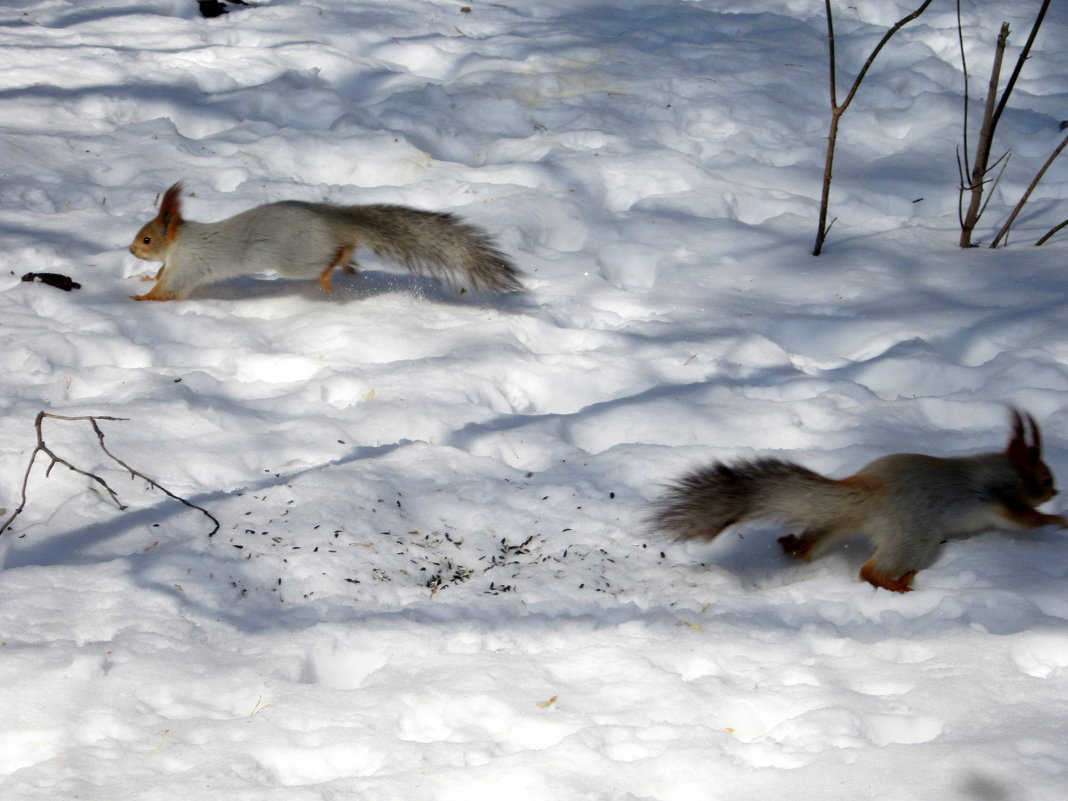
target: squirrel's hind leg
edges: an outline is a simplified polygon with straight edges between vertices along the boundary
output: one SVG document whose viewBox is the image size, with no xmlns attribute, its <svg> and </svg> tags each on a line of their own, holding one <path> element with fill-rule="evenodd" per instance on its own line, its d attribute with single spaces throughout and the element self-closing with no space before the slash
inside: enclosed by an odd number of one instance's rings
<svg viewBox="0 0 1068 801">
<path fill-rule="evenodd" d="M 846 529 L 833 526 L 829 527 L 808 527 L 799 535 L 792 534 L 780 537 L 778 541 L 785 554 L 808 562 L 832 546 L 850 532 Z"/>
<path fill-rule="evenodd" d="M 874 559 L 865 562 L 860 571 L 860 577 L 874 586 L 900 593 L 904 593 L 912 591 L 911 583 L 917 572 L 916 570 L 909 571 L 894 579 L 892 573 L 881 571 L 875 566 Z"/>
<path fill-rule="evenodd" d="M 791 534 L 778 538 L 778 542 L 782 548 L 784 553 L 807 562 L 812 558 L 812 552 L 822 537 L 826 535 L 826 531 L 807 529 L 799 535 Z"/>
<path fill-rule="evenodd" d="M 336 269 L 340 267 L 345 274 L 352 275 L 356 273 L 356 269 L 353 265 L 353 255 L 355 248 L 350 245 L 345 245 L 340 247 L 328 267 L 321 274 L 319 278 L 319 285 L 321 290 L 325 293 L 330 294 L 333 290 L 331 279 L 331 274 Z"/>
</svg>

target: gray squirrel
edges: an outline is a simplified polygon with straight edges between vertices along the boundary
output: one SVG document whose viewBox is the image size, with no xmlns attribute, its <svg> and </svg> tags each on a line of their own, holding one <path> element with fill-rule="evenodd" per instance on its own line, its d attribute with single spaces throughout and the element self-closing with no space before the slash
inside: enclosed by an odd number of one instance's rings
<svg viewBox="0 0 1068 801">
<path fill-rule="evenodd" d="M 152 288 L 134 300 L 181 300 L 200 285 L 245 274 L 271 270 L 290 278 L 317 278 L 322 290 L 332 292 L 331 275 L 336 268 L 352 274 L 355 252 L 362 247 L 403 263 L 410 271 L 498 292 L 521 291 L 520 271 L 496 248 L 490 235 L 450 214 L 424 211 L 397 205 L 339 205 L 293 201 L 285 201 L 262 205 L 215 223 L 202 223 L 184 219 L 181 214 L 181 181 L 165 191 L 157 216 L 139 230 L 129 249 L 139 259 L 164 262 Z"/>
<path fill-rule="evenodd" d="M 801 528 L 801 535 L 785 535 L 778 540 L 785 553 L 807 561 L 848 536 L 863 533 L 875 546 L 874 554 L 860 569 L 860 577 L 875 586 L 902 593 L 910 591 L 915 573 L 935 562 L 940 546 L 949 539 L 964 537 L 992 528 L 1057 526 L 1068 529 L 1066 517 L 1041 513 L 1035 508 L 1057 495 L 1052 473 L 1041 457 L 1041 435 L 1036 421 L 1027 414 L 1031 440 L 1028 444 L 1021 412 L 1012 409 L 1012 435 L 1004 452 L 949 458 L 907 453 L 891 454 L 873 461 L 851 477 L 830 479 L 792 462 L 767 458 L 730 464 L 717 463 L 689 474 L 671 485 L 650 516 L 653 526 L 680 539 L 712 539 L 732 524 L 755 519 L 776 519 Z"/>
</svg>

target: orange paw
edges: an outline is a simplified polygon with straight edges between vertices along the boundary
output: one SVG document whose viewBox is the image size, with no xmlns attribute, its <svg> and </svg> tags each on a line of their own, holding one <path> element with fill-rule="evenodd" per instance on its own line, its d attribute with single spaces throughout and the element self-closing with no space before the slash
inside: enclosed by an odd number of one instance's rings
<svg viewBox="0 0 1068 801">
<path fill-rule="evenodd" d="M 912 591 L 911 583 L 915 576 L 917 571 L 910 571 L 897 578 L 893 578 L 884 572 L 877 571 L 871 559 L 861 567 L 860 577 L 877 588 L 881 588 L 900 593 L 904 593 Z"/>
<path fill-rule="evenodd" d="M 344 245 L 339 248 L 330 265 L 321 274 L 319 278 L 319 286 L 322 291 L 329 294 L 333 291 L 331 276 L 334 269 L 341 269 L 346 275 L 354 275 L 356 271 L 352 264 L 352 257 L 355 247 L 348 245 Z"/>
<path fill-rule="evenodd" d="M 179 300 L 178 296 L 172 294 L 161 290 L 158 283 L 147 293 L 140 295 L 131 296 L 131 298 L 137 301 L 166 301 Z"/>
</svg>

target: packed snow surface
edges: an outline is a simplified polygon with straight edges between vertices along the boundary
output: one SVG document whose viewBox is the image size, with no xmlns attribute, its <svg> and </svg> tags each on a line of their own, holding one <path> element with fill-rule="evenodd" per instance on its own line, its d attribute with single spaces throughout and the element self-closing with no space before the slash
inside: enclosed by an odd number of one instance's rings
<svg viewBox="0 0 1068 801">
<path fill-rule="evenodd" d="M 116 491 L 121 511 L 101 483 L 38 454 L 23 510 L 0 540 L 0 797 L 6 800 L 436 800 L 963 799 L 1027 801 L 1068 798 L 1068 541 L 1060 530 L 992 534 L 949 544 L 904 596 L 859 582 L 863 540 L 807 565 L 782 555 L 773 522 L 731 529 L 714 543 L 669 543 L 644 522 L 664 483 L 709 462 L 771 454 L 840 477 L 891 451 L 956 455 L 1004 448 L 1010 403 L 1037 417 L 1052 470 L 1068 479 L 1068 233 L 1037 249 L 1031 243 L 1067 215 L 1068 163 L 1054 163 L 1017 222 L 1007 248 L 958 249 L 957 190 L 964 87 L 954 4 L 937 1 L 884 48 L 841 123 L 826 251 L 811 256 L 829 116 L 824 4 L 791 0 L 555 0 L 466 4 L 449 0 L 267 0 L 208 21 L 192 0 L 35 0 L 0 7 L 0 507 L 15 513 L 41 412 L 97 421 L 111 460 L 89 420 L 42 419 L 45 447 Z M 526 274 L 522 295 L 460 294 L 364 253 L 358 275 L 336 277 L 334 294 L 264 272 L 204 288 L 182 303 L 133 303 L 158 265 L 137 261 L 126 249 L 164 188 L 184 179 L 186 216 L 207 223 L 277 199 L 399 204 L 454 213 L 490 232 Z M 986 244 L 1061 137 L 1068 110 L 1068 7 L 1054 2 L 1006 111 L 993 149 L 1012 153 L 975 238 Z M 1002 19 L 1012 24 L 1007 74 L 1040 3 L 962 3 L 975 122 Z M 917 4 L 859 0 L 835 6 L 840 96 L 887 28 Z M 19 278 L 28 271 L 67 274 L 82 286 L 70 292 Z"/>
</svg>

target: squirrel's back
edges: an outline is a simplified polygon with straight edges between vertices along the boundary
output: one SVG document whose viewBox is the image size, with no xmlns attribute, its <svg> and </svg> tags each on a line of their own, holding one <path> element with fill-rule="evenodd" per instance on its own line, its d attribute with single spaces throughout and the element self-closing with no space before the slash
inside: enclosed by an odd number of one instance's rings
<svg viewBox="0 0 1068 801">
<path fill-rule="evenodd" d="M 187 252 L 210 254 L 219 266 L 219 276 L 238 275 L 253 272 L 272 270 L 286 277 L 297 278 L 317 277 L 339 247 L 335 228 L 316 205 L 290 201 L 284 201 L 256 207 L 216 223 L 184 222 L 181 244 Z"/>
<path fill-rule="evenodd" d="M 931 536 L 937 540 L 967 536 L 1008 522 L 998 513 L 1006 498 L 1021 497 L 1023 478 L 1018 469 L 1000 453 L 987 453 L 964 457 L 938 457 L 921 454 L 902 453 L 884 456 L 866 465 L 857 475 L 880 487 L 878 506 L 872 510 L 869 534 L 877 540 L 882 528 L 915 532 L 932 532 Z"/>
</svg>

